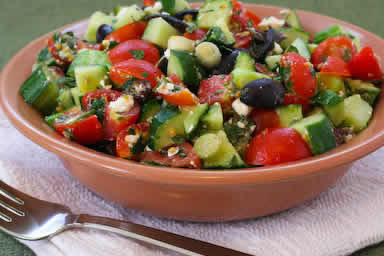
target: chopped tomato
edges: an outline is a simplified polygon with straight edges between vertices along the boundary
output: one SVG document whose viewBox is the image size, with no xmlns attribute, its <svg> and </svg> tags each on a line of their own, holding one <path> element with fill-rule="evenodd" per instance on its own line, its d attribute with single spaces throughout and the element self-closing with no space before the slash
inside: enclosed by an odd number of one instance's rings
<svg viewBox="0 0 384 256">
<path fill-rule="evenodd" d="M 109 35 L 105 38 L 105 40 L 114 41 L 120 43 L 124 42 L 124 41 L 136 39 L 141 39 L 145 29 L 148 23 L 140 21 L 142 22 L 136 22 L 128 24 L 114 31 Z"/>
<path fill-rule="evenodd" d="M 191 33 L 188 33 L 188 32 L 184 34 L 184 38 L 185 37 L 191 40 L 195 40 L 194 41 L 203 39 L 208 31 L 208 30 L 197 28 L 199 29 L 197 29 Z"/>
<path fill-rule="evenodd" d="M 171 82 L 177 85 L 180 85 L 185 87 L 182 82 L 176 74 L 172 74 L 167 78 L 169 78 Z"/>
<path fill-rule="evenodd" d="M 248 26 L 248 21 L 243 18 L 240 15 L 234 14 L 231 16 L 231 20 L 232 24 L 236 23 L 235 27 L 236 27 L 237 32 L 243 31 L 247 30 Z"/>
<path fill-rule="evenodd" d="M 317 88 L 316 77 L 313 66 L 308 60 L 296 53 L 285 53 L 281 59 L 281 66 L 287 69 L 285 73 L 284 81 L 287 87 L 292 89 L 297 95 L 303 98 L 308 98 L 312 97 L 315 93 Z"/>
<path fill-rule="evenodd" d="M 353 57 L 351 62 L 349 63 L 349 67 L 351 71 L 353 77 L 362 80 L 378 80 L 383 79 L 383 70 L 380 64 L 379 56 L 376 56 L 371 46 L 365 46 L 359 53 Z"/>
<path fill-rule="evenodd" d="M 208 103 L 211 105 L 217 102 L 221 104 L 223 108 L 227 106 L 232 104 L 232 98 L 228 94 L 228 89 L 225 85 L 231 82 L 232 79 L 230 75 L 215 75 L 210 78 L 205 80 L 201 82 L 198 92 L 198 97 L 201 103 Z"/>
<path fill-rule="evenodd" d="M 312 61 L 316 68 L 322 63 L 326 61 L 328 57 L 332 56 L 334 57 L 338 57 L 342 59 L 348 64 L 357 53 L 357 49 L 354 43 L 349 37 L 345 36 L 338 36 L 336 37 L 332 37 L 322 42 L 315 50 L 312 55 Z"/>
<path fill-rule="evenodd" d="M 102 126 L 98 119 L 96 115 L 82 112 L 79 108 L 73 108 L 54 121 L 54 127 L 58 133 L 79 143 L 84 145 L 88 145 L 95 144 L 103 140 L 103 131 Z"/>
<path fill-rule="evenodd" d="M 308 111 L 310 108 L 312 103 L 309 99 L 298 97 L 300 96 L 290 93 L 288 93 L 286 94 L 285 95 L 283 104 L 284 106 L 289 105 L 302 105 L 302 109 L 304 113 Z"/>
<path fill-rule="evenodd" d="M 110 105 L 110 104 L 106 107 L 105 111 L 104 120 L 104 139 L 110 141 L 112 141 L 116 139 L 118 133 L 122 130 L 133 124 L 138 120 L 140 113 L 140 106 L 135 100 L 135 103 L 132 109 L 126 112 L 120 113 L 116 113 L 111 110 Z"/>
<path fill-rule="evenodd" d="M 152 86 L 152 88 L 156 87 L 157 83 L 157 79 L 162 77 L 163 73 L 151 63 L 144 60 L 131 59 L 126 61 L 119 63 L 113 66 L 110 70 L 110 78 L 116 85 L 121 86 L 128 80 L 132 79 L 134 77 L 140 80 L 146 80 L 150 82 Z"/>
<path fill-rule="evenodd" d="M 141 59 L 149 62 L 155 65 L 159 61 L 160 57 L 159 50 L 155 46 L 148 42 L 141 40 L 128 40 L 118 45 L 111 50 L 108 54 L 109 58 L 113 65 L 130 59 Z"/>
<path fill-rule="evenodd" d="M 189 143 L 185 142 L 184 144 L 180 145 L 174 145 L 163 149 L 161 153 L 152 151 L 148 152 L 144 152 L 141 156 L 141 162 L 168 166 L 173 167 L 179 167 L 194 168 L 201 169 L 201 163 L 200 159 L 193 150 L 193 146 Z M 178 152 L 172 156 L 168 156 L 167 152 L 170 147 L 178 147 Z"/>
<path fill-rule="evenodd" d="M 289 128 L 270 128 L 263 131 L 252 139 L 247 152 L 245 160 L 249 165 L 262 165 L 266 166 L 299 160 L 311 156 L 312 154 L 307 143 L 296 130 Z"/>
<path fill-rule="evenodd" d="M 339 57 L 333 56 L 329 56 L 325 62 L 319 65 L 319 70 L 320 68 L 321 73 L 331 75 L 342 76 L 347 77 L 351 76 L 351 73 L 346 62 L 345 62 Z"/>
<path fill-rule="evenodd" d="M 174 93 L 167 94 L 163 94 L 159 93 L 159 95 L 169 103 L 174 105 L 181 106 L 192 106 L 198 104 L 199 102 L 198 98 L 188 89 L 186 88 L 182 88 L 181 90 Z"/>
<path fill-rule="evenodd" d="M 143 5 L 146 6 L 154 6 L 155 5 L 155 1 L 153 0 L 143 0 Z"/>
<path fill-rule="evenodd" d="M 238 15 L 244 20 L 246 21 L 247 27 L 249 26 L 250 22 L 250 20 L 254 28 L 257 28 L 257 26 L 261 21 L 261 19 L 255 14 L 249 11 L 244 4 L 240 1 L 236 0 L 232 0 L 233 8 L 233 13 L 237 14 Z"/>
<path fill-rule="evenodd" d="M 123 93 L 118 91 L 105 89 L 100 89 L 98 90 L 92 91 L 85 94 L 82 98 L 82 108 L 86 111 L 90 110 L 91 106 L 92 100 L 97 99 L 104 98 L 105 100 L 106 106 L 109 102 L 117 100 Z"/>
<path fill-rule="evenodd" d="M 248 118 L 254 122 L 256 126 L 255 131 L 254 129 L 254 134 L 257 134 L 267 128 L 276 128 L 280 127 L 280 120 L 278 115 L 275 110 L 263 109 L 254 109 L 251 113 Z"/>
<path fill-rule="evenodd" d="M 149 123 L 137 123 L 139 124 L 134 124 L 119 132 L 116 141 L 116 153 L 118 157 L 129 159 L 138 159 L 140 153 L 144 152 L 144 146 L 146 141 L 148 137 Z M 130 135 L 134 136 L 131 142 L 129 137 Z"/>
<path fill-rule="evenodd" d="M 234 36 L 236 42 L 234 46 L 234 48 L 249 48 L 252 41 L 252 36 L 250 32 L 248 31 L 243 31 L 245 32 L 235 33 Z"/>
<path fill-rule="evenodd" d="M 258 25 L 261 21 L 261 19 L 255 14 L 249 11 L 247 11 L 246 14 L 246 16 L 248 16 L 250 20 L 251 20 L 254 27 L 257 28 Z"/>
</svg>

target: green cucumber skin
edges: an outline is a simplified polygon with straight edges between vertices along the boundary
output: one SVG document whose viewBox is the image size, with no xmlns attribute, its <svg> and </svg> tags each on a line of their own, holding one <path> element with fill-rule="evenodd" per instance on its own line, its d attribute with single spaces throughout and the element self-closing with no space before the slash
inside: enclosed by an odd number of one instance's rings
<svg viewBox="0 0 384 256">
<path fill-rule="evenodd" d="M 252 57 L 248 54 L 244 52 L 240 52 L 237 58 L 236 57 L 235 69 L 239 68 L 251 71 L 256 72 L 255 66 L 255 62 Z"/>
<path fill-rule="evenodd" d="M 152 99 L 144 104 L 141 110 L 141 112 L 139 122 L 148 122 L 148 119 L 152 118 L 159 113 L 161 109 L 161 105 L 160 101 L 156 100 L 157 99 Z"/>
<path fill-rule="evenodd" d="M 304 30 L 303 26 L 302 26 L 300 21 L 295 10 L 291 9 L 290 8 L 290 13 L 286 19 L 286 22 L 294 28 L 298 29 L 299 30 Z"/>
<path fill-rule="evenodd" d="M 200 104 L 196 106 L 191 110 L 187 110 L 185 111 L 189 112 L 184 121 L 184 123 L 185 133 L 188 135 L 192 134 L 196 129 L 197 128 L 202 116 L 208 111 L 209 107 L 210 106 L 206 103 L 207 104 Z"/>
<path fill-rule="evenodd" d="M 216 23 L 219 18 L 223 18 L 228 22 L 232 13 L 233 7 L 232 1 L 228 0 L 208 0 L 202 7 L 201 5 L 200 11 L 197 17 L 197 23 L 200 28 L 210 29 L 211 28 L 216 25 Z M 227 10 L 220 10 L 220 9 L 222 5 L 225 5 Z"/>
<path fill-rule="evenodd" d="M 150 20 L 146 28 L 142 37 L 142 40 L 144 40 L 156 45 L 157 46 L 163 49 L 167 49 L 168 47 L 168 42 L 170 37 L 180 35 L 180 33 L 172 26 L 162 18 L 158 17 Z"/>
<path fill-rule="evenodd" d="M 281 127 L 289 127 L 295 123 L 303 119 L 302 108 L 302 106 L 300 105 L 288 105 L 286 106 L 282 106 L 277 108 L 277 112 L 280 120 L 280 123 Z"/>
<path fill-rule="evenodd" d="M 310 34 L 307 32 L 295 29 L 296 28 L 288 28 L 286 29 L 282 29 L 279 31 L 287 37 L 287 38 L 283 40 L 280 44 L 284 49 L 287 49 L 297 38 L 301 38 L 307 44 L 310 38 Z"/>
<path fill-rule="evenodd" d="M 81 52 L 80 52 L 74 60 L 70 66 L 67 72 L 68 77 L 69 76 L 74 77 L 75 73 L 75 68 L 78 66 L 99 65 L 104 65 L 108 68 L 112 66 L 112 65 L 108 57 L 107 53 L 103 52 L 104 51 L 92 50 L 85 50 Z"/>
<path fill-rule="evenodd" d="M 285 52 L 295 52 L 297 53 L 306 59 L 309 60 L 311 59 L 311 54 L 308 49 L 306 42 L 304 42 L 299 36 L 286 50 Z"/>
<path fill-rule="evenodd" d="M 209 130 L 219 130 L 223 129 L 223 120 L 224 122 L 223 114 L 221 106 L 221 104 L 217 102 L 211 106 L 210 107 L 207 114 L 203 116 L 202 121 L 204 128 L 206 128 Z"/>
</svg>

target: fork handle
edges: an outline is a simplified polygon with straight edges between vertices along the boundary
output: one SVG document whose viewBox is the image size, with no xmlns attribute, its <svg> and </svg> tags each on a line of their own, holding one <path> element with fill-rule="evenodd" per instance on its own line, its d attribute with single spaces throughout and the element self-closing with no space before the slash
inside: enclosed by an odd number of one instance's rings
<svg viewBox="0 0 384 256">
<path fill-rule="evenodd" d="M 224 256 L 251 256 L 251 255 L 237 251 L 212 244 L 172 233 L 137 224 L 108 218 L 86 215 L 79 215 L 75 223 L 76 226 L 91 228 L 113 232 L 131 238 L 155 245 L 190 256 L 213 256 L 217 255 Z"/>
</svg>

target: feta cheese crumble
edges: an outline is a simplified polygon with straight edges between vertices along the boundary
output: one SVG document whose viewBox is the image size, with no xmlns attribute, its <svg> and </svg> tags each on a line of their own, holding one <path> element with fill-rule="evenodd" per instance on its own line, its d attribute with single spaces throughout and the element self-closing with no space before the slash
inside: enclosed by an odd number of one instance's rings
<svg viewBox="0 0 384 256">
<path fill-rule="evenodd" d="M 267 30 L 271 27 L 274 29 L 278 29 L 282 28 L 285 24 L 285 21 L 281 19 L 279 19 L 273 16 L 271 16 L 263 19 L 258 25 L 258 27 L 262 30 Z"/>
<path fill-rule="evenodd" d="M 129 111 L 133 108 L 134 104 L 134 100 L 133 96 L 129 95 L 125 95 L 121 96 L 115 101 L 109 103 L 109 106 L 112 111 L 116 113 L 120 113 Z"/>
<path fill-rule="evenodd" d="M 125 136 L 124 140 L 128 145 L 129 147 L 133 147 L 138 141 L 140 137 L 141 136 L 137 134 L 135 135 L 129 135 Z"/>
<path fill-rule="evenodd" d="M 232 103 L 232 107 L 237 114 L 245 116 L 249 115 L 253 108 L 241 102 L 239 98 Z"/>
<path fill-rule="evenodd" d="M 179 152 L 179 147 L 172 147 L 168 149 L 168 157 L 171 157 L 175 155 Z"/>
</svg>

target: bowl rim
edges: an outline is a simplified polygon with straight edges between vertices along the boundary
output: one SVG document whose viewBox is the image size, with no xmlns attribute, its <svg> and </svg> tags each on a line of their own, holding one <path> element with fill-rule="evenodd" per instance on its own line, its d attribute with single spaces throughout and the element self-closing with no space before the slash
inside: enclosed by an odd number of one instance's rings
<svg viewBox="0 0 384 256">
<path fill-rule="evenodd" d="M 7 76 L 23 54 L 55 31 L 73 30 L 87 23 L 86 19 L 62 27 L 46 34 L 31 42 L 13 56 L 0 74 L 0 104 L 6 116 L 19 131 L 35 143 L 65 159 L 71 159 L 93 168 L 97 171 L 102 171 L 114 175 L 155 183 L 186 185 L 197 185 L 202 186 L 267 184 L 287 181 L 292 179 L 303 178 L 308 176 L 317 175 L 326 170 L 346 165 L 371 153 L 384 145 L 384 127 L 374 136 L 355 146 L 346 148 L 341 151 L 335 153 L 331 151 L 321 155 L 298 161 L 271 166 L 224 170 L 201 170 L 165 167 L 152 166 L 129 160 L 119 158 L 95 151 L 73 142 L 60 140 L 57 136 L 43 132 L 24 119 L 21 114 L 15 111 L 5 96 Z M 298 9 L 298 15 L 302 14 L 314 16 L 319 19 L 326 18 L 335 23 L 349 28 L 359 33 L 363 33 L 384 43 L 384 39 L 366 30 L 349 23 L 324 15 Z M 284 7 L 266 5 L 248 4 L 247 6 L 279 9 Z M 101 161 L 94 161 L 97 157 Z"/>
</svg>

